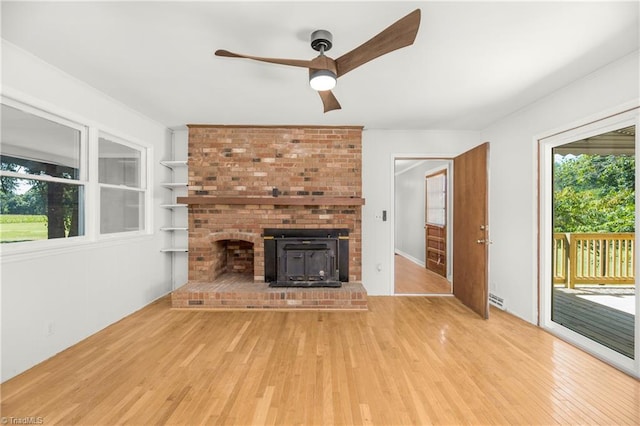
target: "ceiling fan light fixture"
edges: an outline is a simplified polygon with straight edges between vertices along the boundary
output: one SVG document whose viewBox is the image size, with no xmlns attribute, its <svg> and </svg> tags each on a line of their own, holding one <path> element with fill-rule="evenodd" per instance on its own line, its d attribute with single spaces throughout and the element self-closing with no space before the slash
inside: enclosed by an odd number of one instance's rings
<svg viewBox="0 0 640 426">
<path fill-rule="evenodd" d="M 317 91 L 324 91 L 331 90 L 335 87 L 337 79 L 336 74 L 331 71 L 327 70 L 315 70 L 310 75 L 310 80 L 309 80 L 311 88 Z"/>
<path fill-rule="evenodd" d="M 304 68 L 309 71 L 309 80 L 311 88 L 317 91 L 322 101 L 325 112 L 342 108 L 332 91 L 336 84 L 338 73 L 342 76 L 368 62 L 381 56 L 414 43 L 420 25 L 421 13 L 420 8 L 415 10 L 397 21 L 367 41 L 336 59 L 330 58 L 324 54 L 332 48 L 332 34 L 325 30 L 316 30 L 311 35 L 311 47 L 320 54 L 311 60 L 261 57 L 235 53 L 222 49 L 216 50 L 215 55 L 224 57 L 249 59 L 262 62 Z"/>
</svg>

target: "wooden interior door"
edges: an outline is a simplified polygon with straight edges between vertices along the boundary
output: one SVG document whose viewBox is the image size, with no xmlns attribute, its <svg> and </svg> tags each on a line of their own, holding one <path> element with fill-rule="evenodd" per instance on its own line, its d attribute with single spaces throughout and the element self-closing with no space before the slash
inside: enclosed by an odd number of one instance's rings
<svg viewBox="0 0 640 426">
<path fill-rule="evenodd" d="M 436 225 L 425 223 L 425 230 L 426 258 L 425 267 L 428 269 L 446 278 L 447 265 L 446 248 L 446 227 L 442 225 Z"/>
<path fill-rule="evenodd" d="M 488 225 L 488 157 L 489 144 L 485 143 L 454 158 L 453 205 L 453 293 L 461 302 L 486 319 L 489 313 L 488 290 L 488 246 L 489 242 Z"/>
<path fill-rule="evenodd" d="M 424 217 L 425 267 L 439 275 L 447 278 L 447 169 L 425 176 L 425 212 Z"/>
<path fill-rule="evenodd" d="M 447 240 L 446 226 L 447 214 L 447 173 L 445 169 L 438 172 L 425 176 L 425 222 L 424 226 L 425 232 L 425 267 L 430 270 L 446 278 L 447 274 Z"/>
</svg>

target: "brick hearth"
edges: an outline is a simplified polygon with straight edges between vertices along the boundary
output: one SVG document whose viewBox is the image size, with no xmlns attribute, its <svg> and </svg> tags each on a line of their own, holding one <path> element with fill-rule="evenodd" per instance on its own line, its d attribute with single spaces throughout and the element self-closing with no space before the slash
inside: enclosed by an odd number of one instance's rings
<svg viewBox="0 0 640 426">
<path fill-rule="evenodd" d="M 361 284 L 361 207 L 362 203 L 361 166 L 361 127 L 266 127 L 189 125 L 189 194 L 181 202 L 189 203 L 189 282 L 175 293 L 175 301 L 189 301 L 179 292 L 197 288 L 213 290 L 203 301 L 203 305 L 187 305 L 192 308 L 204 306 L 204 300 L 222 300 L 223 294 L 230 294 L 224 307 L 234 305 L 240 293 L 254 299 L 238 302 L 236 307 L 263 306 L 263 300 L 273 300 L 275 306 L 299 306 L 334 309 L 354 294 L 358 294 L 356 306 L 366 306 L 366 293 Z M 273 289 L 272 293 L 264 280 L 264 249 L 263 230 L 267 228 L 291 228 L 322 229 L 345 228 L 349 230 L 349 284 L 340 289 Z M 252 277 L 248 282 L 222 285 L 221 278 L 231 273 Z M 266 290 L 250 295 L 245 292 L 249 285 Z"/>
<path fill-rule="evenodd" d="M 212 282 L 190 282 L 172 293 L 172 308 L 210 309 L 278 309 L 313 310 L 317 309 L 330 310 L 367 310 L 367 294 L 361 283 L 344 283 L 341 288 L 308 288 L 286 287 L 272 288 L 263 283 L 254 282 L 251 276 L 234 273 L 225 273 Z"/>
</svg>

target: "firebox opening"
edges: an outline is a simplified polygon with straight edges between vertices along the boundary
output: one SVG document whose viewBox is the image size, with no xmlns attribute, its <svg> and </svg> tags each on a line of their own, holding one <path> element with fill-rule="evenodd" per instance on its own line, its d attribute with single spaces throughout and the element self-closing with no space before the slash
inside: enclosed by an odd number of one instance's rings
<svg viewBox="0 0 640 426">
<path fill-rule="evenodd" d="M 265 280 L 270 286 L 285 287 L 340 287 L 342 282 L 348 282 L 348 262 L 349 256 L 348 237 L 349 233 L 347 229 L 264 229 Z"/>
<path fill-rule="evenodd" d="M 214 243 L 214 250 L 213 280 L 224 273 L 231 273 L 244 274 L 253 276 L 254 270 L 254 244 L 247 241 L 230 239 L 228 240 L 221 240 Z"/>
</svg>

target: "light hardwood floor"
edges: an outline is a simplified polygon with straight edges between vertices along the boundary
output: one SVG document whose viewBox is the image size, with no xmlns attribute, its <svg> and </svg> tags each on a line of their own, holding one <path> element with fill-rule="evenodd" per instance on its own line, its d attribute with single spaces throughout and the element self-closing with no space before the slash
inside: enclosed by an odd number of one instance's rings
<svg viewBox="0 0 640 426">
<path fill-rule="evenodd" d="M 259 311 L 202 312 L 172 310 L 167 296 L 2 385 L 2 417 L 42 416 L 45 425 L 184 424 L 277 425 L 356 424 L 399 425 L 454 424 L 640 424 L 640 382 L 525 322 L 495 308 L 486 322 L 460 304 L 455 298 L 395 297 L 369 297 L 369 312 L 313 312 Z"/>
<path fill-rule="evenodd" d="M 452 294 L 452 287 L 450 282 L 445 278 L 421 266 L 401 255 L 396 254 L 394 257 L 395 267 L 395 294 Z"/>
</svg>

